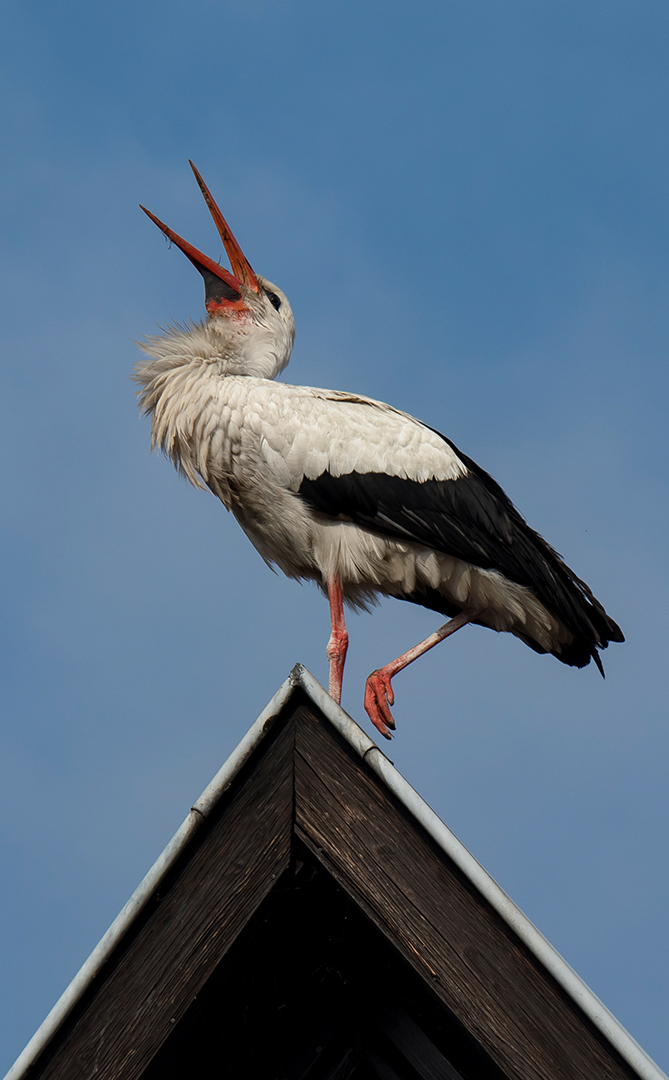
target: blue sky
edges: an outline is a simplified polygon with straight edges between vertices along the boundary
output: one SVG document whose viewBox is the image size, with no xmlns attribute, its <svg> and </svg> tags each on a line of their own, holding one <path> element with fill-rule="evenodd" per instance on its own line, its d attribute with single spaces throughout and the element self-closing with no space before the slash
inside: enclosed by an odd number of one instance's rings
<svg viewBox="0 0 669 1080">
<path fill-rule="evenodd" d="M 194 158 L 254 267 L 289 293 L 299 332 L 285 380 L 353 390 L 391 401 L 444 432 L 499 480 L 522 511 L 590 584 L 628 636 L 604 656 L 608 679 L 537 656 L 514 639 L 469 627 L 396 679 L 394 762 L 662 1067 L 669 1068 L 667 625 L 669 501 L 667 459 L 669 10 L 665 3 L 510 0 L 313 4 L 300 0 L 82 3 L 4 4 L 2 70 L 0 449 L 2 453 L 0 728 L 1 911 L 0 1070 L 14 1059 L 208 782 L 297 659 L 326 679 L 327 606 L 315 590 L 273 576 L 214 498 L 188 488 L 149 448 L 148 424 L 139 420 L 128 375 L 138 356 L 133 341 L 169 322 L 203 315 L 202 280 L 137 208 L 140 201 L 215 259 L 221 247 L 186 162 Z M 343 704 L 361 723 L 365 675 L 436 628 L 431 613 L 388 601 L 371 616 L 353 616 Z"/>
</svg>

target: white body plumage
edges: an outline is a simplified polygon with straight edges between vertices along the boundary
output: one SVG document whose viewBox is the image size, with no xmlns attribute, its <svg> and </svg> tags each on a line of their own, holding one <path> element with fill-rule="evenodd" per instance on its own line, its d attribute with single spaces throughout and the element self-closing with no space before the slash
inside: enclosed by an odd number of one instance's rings
<svg viewBox="0 0 669 1080">
<path fill-rule="evenodd" d="M 152 417 L 152 444 L 160 448 L 196 487 L 208 487 L 233 514 L 264 560 L 292 578 L 314 580 L 325 592 L 330 578 L 340 577 L 345 600 L 354 607 L 366 607 L 377 593 L 406 599 L 422 589 L 436 590 L 456 608 L 476 608 L 481 622 L 493 629 L 530 637 L 547 652 L 556 650 L 572 636 L 526 587 L 507 580 L 499 571 L 484 569 L 415 542 L 385 536 L 348 521 L 332 518 L 311 508 L 299 495 L 303 479 L 316 480 L 327 471 L 333 476 L 379 474 L 399 477 L 420 484 L 428 480 L 453 481 L 468 474 L 465 465 L 446 441 L 413 417 L 364 396 L 273 382 L 279 362 L 255 358 L 253 369 L 265 369 L 270 377 L 237 374 L 238 356 L 232 363 L 215 327 L 205 324 L 148 340 L 142 347 L 153 359 L 138 366 L 136 378 L 142 384 L 141 405 Z"/>
</svg>

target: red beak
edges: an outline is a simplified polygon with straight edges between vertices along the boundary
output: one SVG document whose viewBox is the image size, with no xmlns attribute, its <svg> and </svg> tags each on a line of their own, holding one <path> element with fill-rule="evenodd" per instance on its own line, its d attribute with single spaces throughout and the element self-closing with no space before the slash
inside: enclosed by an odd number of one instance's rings
<svg viewBox="0 0 669 1080">
<path fill-rule="evenodd" d="M 258 293 L 260 288 L 257 278 L 195 167 L 190 162 L 225 247 L 234 273 L 230 272 L 209 258 L 177 234 L 140 203 L 141 208 L 161 230 L 187 257 L 203 276 L 205 283 L 205 305 L 209 315 L 232 314 L 236 311 L 249 311 L 248 306 L 242 298 L 242 284 Z"/>
<path fill-rule="evenodd" d="M 256 276 L 217 205 L 193 162 L 188 160 L 209 209 L 223 243 L 231 265 L 233 273 L 238 279 L 257 293 L 260 288 Z"/>
</svg>

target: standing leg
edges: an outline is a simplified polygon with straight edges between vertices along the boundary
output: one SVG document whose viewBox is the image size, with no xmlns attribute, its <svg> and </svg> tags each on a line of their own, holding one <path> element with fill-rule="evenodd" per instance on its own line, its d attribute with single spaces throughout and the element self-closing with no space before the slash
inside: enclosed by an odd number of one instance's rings
<svg viewBox="0 0 669 1080">
<path fill-rule="evenodd" d="M 382 735 L 389 740 L 392 736 L 388 729 L 395 729 L 395 723 L 389 708 L 394 702 L 394 695 L 390 681 L 396 674 L 433 647 L 475 618 L 476 612 L 461 612 L 423 641 L 384 667 L 376 670 L 368 677 L 365 689 L 364 706 L 373 724 Z"/>
<path fill-rule="evenodd" d="M 328 594 L 330 609 L 332 632 L 325 652 L 329 662 L 329 694 L 337 703 L 341 704 L 341 696 L 344 666 L 349 640 L 345 623 L 341 584 L 339 577 L 334 576 L 328 580 Z"/>
</svg>

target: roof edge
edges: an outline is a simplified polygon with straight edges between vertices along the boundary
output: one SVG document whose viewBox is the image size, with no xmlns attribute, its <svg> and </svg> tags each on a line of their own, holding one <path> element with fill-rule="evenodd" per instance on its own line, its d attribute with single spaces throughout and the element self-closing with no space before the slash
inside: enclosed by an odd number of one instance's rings
<svg viewBox="0 0 669 1080">
<path fill-rule="evenodd" d="M 196 832 L 207 818 L 217 802 L 263 737 L 293 692 L 296 684 L 291 675 L 284 682 L 191 809 L 188 815 L 54 1006 L 36 1032 L 5 1076 L 4 1080 L 20 1080 L 43 1052 L 61 1025 L 89 987 L 120 941 Z"/>
<path fill-rule="evenodd" d="M 612 1046 L 643 1080 L 669 1080 L 666 1075 L 578 975 L 399 772 L 378 746 L 332 698 L 303 665 L 298 663 L 196 802 L 182 824 L 8 1072 L 3 1080 L 20 1080 L 43 1052 L 63 1022 L 91 984 L 115 948 L 191 839 L 267 732 L 297 687 L 301 688 L 338 732 L 370 767 L 518 936 Z"/>
<path fill-rule="evenodd" d="M 340 732 L 445 853 L 449 856 L 482 896 L 486 899 L 621 1056 L 644 1080 L 669 1080 L 667 1076 L 574 970 L 400 773 L 380 749 L 334 701 L 302 665 L 296 665 L 291 675 L 297 677 L 296 672 L 299 667 L 299 683 L 327 718 Z"/>
</svg>

